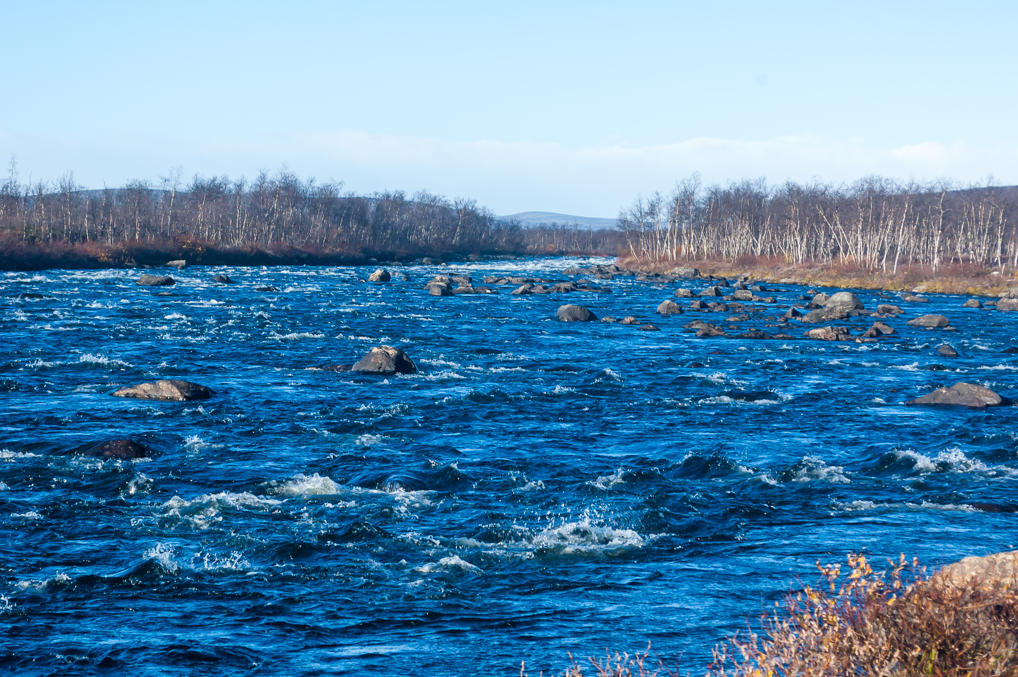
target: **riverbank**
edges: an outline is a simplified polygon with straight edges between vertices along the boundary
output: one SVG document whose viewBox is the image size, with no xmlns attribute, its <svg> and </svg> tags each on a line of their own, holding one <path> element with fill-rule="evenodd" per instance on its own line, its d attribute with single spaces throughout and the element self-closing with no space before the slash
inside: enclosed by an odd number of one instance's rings
<svg viewBox="0 0 1018 677">
<path fill-rule="evenodd" d="M 497 251 L 462 251 L 453 249 L 375 250 L 348 251 L 328 248 L 307 248 L 282 245 L 271 247 L 246 246 L 228 247 L 190 241 L 129 242 L 106 245 L 93 242 L 74 244 L 59 242 L 40 244 L 25 243 L 14 239 L 0 239 L 0 271 L 34 271 L 57 269 L 151 268 L 165 267 L 170 261 L 185 261 L 186 265 L 227 266 L 289 266 L 296 265 L 349 266 L 404 263 L 436 264 L 441 262 L 485 260 L 495 258 L 504 260 L 528 256 L 569 256 L 575 252 L 557 251 L 532 252 L 527 250 Z"/>
<path fill-rule="evenodd" d="M 620 267 L 639 272 L 665 274 L 678 268 L 695 268 L 701 275 L 731 278 L 745 277 L 758 281 L 820 287 L 850 288 L 871 290 L 959 294 L 993 297 L 998 297 L 1018 288 L 1018 280 L 1011 276 L 979 266 L 952 265 L 940 267 L 936 272 L 925 266 L 900 267 L 896 274 L 868 270 L 852 264 L 792 264 L 777 260 L 743 257 L 736 261 L 707 260 L 689 261 L 654 261 L 622 256 L 617 262 Z"/>
</svg>

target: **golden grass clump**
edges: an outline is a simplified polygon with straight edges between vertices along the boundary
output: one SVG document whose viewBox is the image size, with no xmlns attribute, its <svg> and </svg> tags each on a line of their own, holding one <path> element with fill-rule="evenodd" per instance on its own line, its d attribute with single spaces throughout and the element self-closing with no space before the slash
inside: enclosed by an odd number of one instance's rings
<svg viewBox="0 0 1018 677">
<path fill-rule="evenodd" d="M 908 562 L 903 555 L 887 572 L 875 573 L 864 555 L 850 555 L 845 576 L 840 565 L 818 566 L 825 582 L 821 588 L 808 587 L 788 598 L 784 607 L 764 622 L 763 637 L 751 632 L 746 639 L 734 638 L 715 649 L 711 674 L 721 677 L 797 675 L 808 677 L 851 675 L 861 677 L 913 675 L 984 677 L 1018 674 L 1018 598 L 1010 580 L 970 578 L 960 585 L 956 577 L 935 576 L 928 579 L 915 560 Z"/>
<path fill-rule="evenodd" d="M 849 555 L 846 566 L 817 564 L 822 580 L 818 587 L 807 586 L 788 596 L 772 615 L 764 615 L 759 632 L 750 631 L 744 636 L 736 635 L 716 647 L 706 674 L 715 677 L 888 677 L 892 676 L 989 677 L 1018 676 L 1018 552 L 961 561 L 928 578 L 916 559 L 889 560 L 890 569 L 875 573 L 865 555 Z M 649 661 L 649 648 L 645 653 L 607 655 L 603 660 L 588 659 L 588 665 L 572 664 L 565 677 L 650 677 L 681 674 L 656 660 Z"/>
</svg>

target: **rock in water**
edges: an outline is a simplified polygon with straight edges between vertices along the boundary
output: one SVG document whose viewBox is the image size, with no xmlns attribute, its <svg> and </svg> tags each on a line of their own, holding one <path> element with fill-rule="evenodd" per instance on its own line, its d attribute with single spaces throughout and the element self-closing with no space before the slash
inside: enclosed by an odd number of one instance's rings
<svg viewBox="0 0 1018 677">
<path fill-rule="evenodd" d="M 656 310 L 657 314 L 666 315 L 681 314 L 682 310 L 677 303 L 669 299 L 660 303 Z"/>
<path fill-rule="evenodd" d="M 942 344 L 936 348 L 936 353 L 941 356 L 951 358 L 960 356 L 956 349 L 952 346 L 948 344 Z"/>
<path fill-rule="evenodd" d="M 213 279 L 214 282 L 221 284 L 233 284 L 233 280 L 229 276 L 225 274 L 217 274 Z"/>
<path fill-rule="evenodd" d="M 910 326 L 929 328 L 944 328 L 948 327 L 950 323 L 946 316 L 935 314 L 929 314 L 920 316 L 906 323 Z"/>
<path fill-rule="evenodd" d="M 110 439 L 95 445 L 83 448 L 78 453 L 89 456 L 108 459 L 132 459 L 149 457 L 149 449 L 141 444 L 129 439 Z"/>
<path fill-rule="evenodd" d="M 170 276 L 158 276 L 147 274 L 143 274 L 137 281 L 136 285 L 145 286 L 170 286 L 175 284 L 175 280 Z"/>
<path fill-rule="evenodd" d="M 863 309 L 863 305 L 856 295 L 850 292 L 844 291 L 839 291 L 830 296 L 827 300 L 821 304 L 826 308 L 843 308 L 849 310 L 854 310 Z"/>
<path fill-rule="evenodd" d="M 963 406 L 973 408 L 982 408 L 1006 404 L 1007 400 L 995 392 L 980 385 L 964 382 L 960 382 L 948 388 L 940 388 L 924 396 L 907 402 L 908 405 L 943 406 Z"/>
<path fill-rule="evenodd" d="M 387 270 L 383 269 L 377 269 L 368 276 L 368 281 L 373 282 L 389 282 L 391 279 L 391 275 Z"/>
<path fill-rule="evenodd" d="M 997 302 L 996 307 L 998 310 L 1005 311 L 1014 311 L 1018 310 L 1018 299 L 1012 298 L 1000 298 Z"/>
<path fill-rule="evenodd" d="M 383 345 L 374 348 L 365 356 L 352 366 L 352 371 L 360 373 L 381 374 L 385 375 L 396 374 L 413 374 L 418 372 L 417 367 L 403 350 L 390 346 Z"/>
<path fill-rule="evenodd" d="M 210 398 L 215 392 L 210 389 L 201 385 L 178 379 L 156 381 L 122 388 L 114 392 L 113 396 L 166 401 L 179 401 L 202 400 Z"/>
<path fill-rule="evenodd" d="M 166 262 L 167 267 L 173 267 L 179 269 L 186 267 L 186 260 L 174 260 Z"/>
<path fill-rule="evenodd" d="M 965 301 L 962 305 L 962 307 L 967 308 L 982 308 L 982 304 L 980 300 L 976 299 L 970 299 Z"/>
<path fill-rule="evenodd" d="M 582 306 L 571 304 L 566 304 L 559 307 L 556 313 L 556 320 L 564 322 L 584 322 L 597 321 L 597 317 L 588 309 Z"/>
<path fill-rule="evenodd" d="M 877 307 L 877 312 L 880 314 L 886 314 L 899 315 L 905 312 L 898 306 L 891 304 L 879 304 Z"/>
</svg>

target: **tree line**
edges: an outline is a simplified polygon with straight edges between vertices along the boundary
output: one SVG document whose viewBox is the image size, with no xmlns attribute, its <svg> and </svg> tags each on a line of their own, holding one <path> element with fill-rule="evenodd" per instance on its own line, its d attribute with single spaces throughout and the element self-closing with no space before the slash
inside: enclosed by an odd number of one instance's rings
<svg viewBox="0 0 1018 677">
<path fill-rule="evenodd" d="M 904 266 L 918 264 L 936 270 L 950 264 L 972 264 L 1012 271 L 1018 268 L 1018 187 L 958 188 L 945 183 L 904 183 L 874 176 L 846 186 L 790 182 L 771 188 L 762 179 L 704 187 L 696 175 L 680 182 L 668 197 L 657 192 L 647 199 L 640 198 L 619 214 L 618 225 L 624 236 L 627 253 L 636 259 L 659 261 L 736 260 L 745 256 L 794 263 L 845 263 L 894 275 Z"/>
<path fill-rule="evenodd" d="M 30 185 L 20 183 L 13 162 L 8 178 L 0 187 L 0 234 L 7 250 L 32 251 L 70 247 L 90 251 L 122 248 L 151 250 L 201 259 L 203 251 L 303 251 L 310 255 L 341 254 L 349 258 L 368 257 L 396 259 L 414 256 L 454 256 L 477 254 L 596 252 L 615 254 L 619 241 L 618 233 L 610 233 L 607 240 L 576 229 L 527 229 L 514 222 L 501 220 L 471 200 L 452 200 L 423 191 L 410 195 L 397 191 L 362 196 L 343 193 L 342 184 L 302 180 L 287 171 L 271 176 L 263 171 L 253 180 L 195 176 L 186 186 L 172 176 L 155 185 L 135 180 L 120 188 L 87 191 L 76 185 L 70 173 L 54 184 L 42 182 Z"/>
</svg>

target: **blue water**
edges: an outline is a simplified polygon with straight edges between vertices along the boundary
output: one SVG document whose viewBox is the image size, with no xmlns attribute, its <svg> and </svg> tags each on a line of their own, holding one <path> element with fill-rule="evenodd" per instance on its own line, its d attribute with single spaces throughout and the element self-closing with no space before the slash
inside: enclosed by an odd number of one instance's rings
<svg viewBox="0 0 1018 677">
<path fill-rule="evenodd" d="M 0 670 L 28 674 L 91 674 L 102 669 L 129 674 L 515 674 L 560 671 L 576 657 L 646 648 L 701 675 L 713 645 L 815 574 L 814 566 L 862 550 L 878 558 L 907 553 L 931 565 L 1014 547 L 1018 497 L 1017 408 L 978 411 L 910 408 L 902 402 L 958 380 L 978 381 L 1007 395 L 1018 395 L 1018 356 L 1003 352 L 1015 343 L 1018 314 L 961 308 L 962 297 L 936 296 L 926 305 L 860 291 L 864 304 L 899 303 L 907 314 L 890 322 L 899 333 L 872 344 L 695 337 L 680 327 L 694 318 L 723 323 L 727 315 L 696 313 L 657 318 L 653 310 L 681 284 L 699 290 L 705 282 L 653 284 L 622 277 L 603 283 L 613 291 L 538 295 L 428 296 L 421 284 L 436 273 L 527 275 L 558 280 L 571 259 L 405 268 L 412 280 L 367 285 L 363 268 L 187 268 L 167 295 L 133 284 L 139 273 L 121 270 L 6 273 L 0 285 Z M 322 366 L 353 362 L 378 343 L 403 346 L 422 370 L 419 375 L 382 378 L 322 370 Z M 158 378 L 187 378 L 215 389 L 206 402 L 164 403 L 113 398 L 116 387 Z M 151 460 L 107 461 L 66 453 L 82 444 L 131 435 L 154 449 Z M 554 310 L 563 302 L 583 303 L 600 315 L 634 315 L 659 325 L 659 333 L 616 324 L 555 322 Z M 800 287 L 774 285 L 779 302 L 740 327 L 763 327 L 804 293 Z M 926 312 L 944 312 L 958 331 L 911 329 L 904 320 Z M 962 357 L 938 358 L 933 349 L 946 339 Z M 211 282 L 220 271 L 237 281 L 231 287 Z"/>
</svg>

